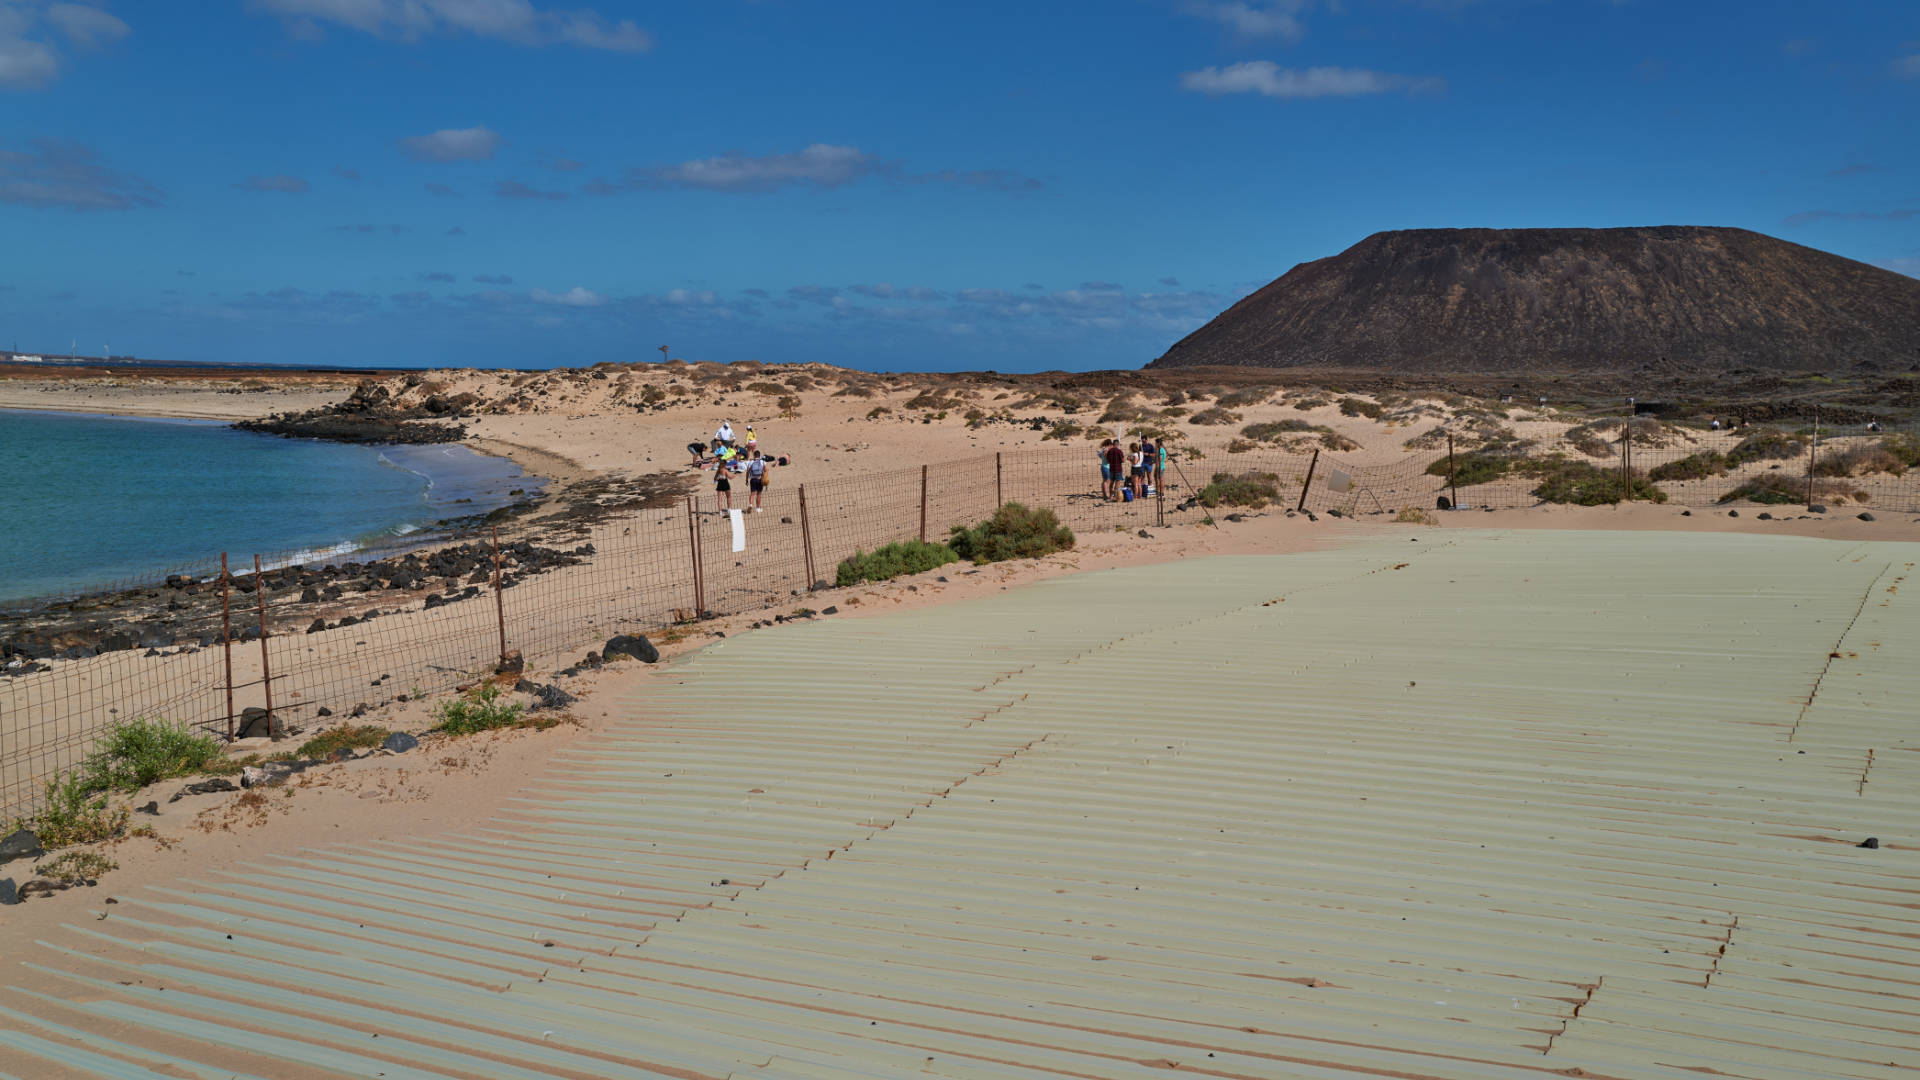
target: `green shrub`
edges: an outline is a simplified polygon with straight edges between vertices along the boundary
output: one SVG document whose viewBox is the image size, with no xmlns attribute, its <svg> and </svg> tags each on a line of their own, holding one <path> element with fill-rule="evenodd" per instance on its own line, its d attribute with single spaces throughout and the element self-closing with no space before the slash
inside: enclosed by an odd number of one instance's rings
<svg viewBox="0 0 1920 1080">
<path fill-rule="evenodd" d="M 927 571 L 959 560 L 959 555 L 945 543 L 928 543 L 915 539 L 886 544 L 869 553 L 857 552 L 839 564 L 836 579 L 837 586 L 848 586 L 867 581 L 883 581 L 906 575 Z"/>
<path fill-rule="evenodd" d="M 1467 486 L 1491 482 L 1506 476 L 1512 470 L 1515 459 L 1509 456 L 1480 452 L 1456 455 L 1452 460 L 1452 482 L 1458 485 Z M 1427 466 L 1426 474 L 1445 478 L 1449 476 L 1449 458 L 1439 458 Z"/>
<path fill-rule="evenodd" d="M 1920 468 L 1920 437 L 1912 433 L 1901 433 L 1884 437 L 1881 441 L 1881 447 L 1909 468 Z"/>
<path fill-rule="evenodd" d="M 76 851 L 64 854 L 34 867 L 35 876 L 50 879 L 69 886 L 84 882 L 93 883 L 105 874 L 118 868 L 118 864 L 98 851 Z"/>
<path fill-rule="evenodd" d="M 301 758 L 324 758 L 339 750 L 374 748 L 380 746 L 391 732 L 386 728 L 375 725 L 342 725 L 324 731 L 301 745 L 295 752 L 295 756 Z"/>
<path fill-rule="evenodd" d="M 1278 474 L 1251 472 L 1238 474 L 1219 471 L 1198 493 L 1199 502 L 1209 510 L 1223 505 L 1240 506 L 1257 509 L 1280 497 Z"/>
<path fill-rule="evenodd" d="M 1219 394 L 1215 398 L 1216 405 L 1226 408 L 1240 408 L 1261 404 L 1270 398 L 1274 392 L 1272 388 L 1251 387 Z"/>
<path fill-rule="evenodd" d="M 1051 509 L 1031 510 L 1016 501 L 1001 506 L 988 520 L 970 528 L 954 526 L 948 544 L 957 556 L 982 564 L 1014 558 L 1037 558 L 1054 552 L 1073 548 L 1076 540 L 1072 531 L 1060 523 Z"/>
<path fill-rule="evenodd" d="M 1802 439 L 1779 431 L 1763 430 L 1749 435 L 1725 454 L 1729 466 L 1738 466 L 1758 461 L 1793 459 L 1806 449 L 1806 444 Z"/>
<path fill-rule="evenodd" d="M 1619 503 L 1624 498 L 1640 501 L 1660 503 L 1667 501 L 1667 494 L 1637 472 L 1624 482 L 1618 469 L 1599 468 L 1587 463 L 1560 459 L 1525 462 L 1520 471 L 1541 478 L 1532 495 L 1546 502 L 1590 506 Z"/>
<path fill-rule="evenodd" d="M 1324 432 L 1330 430 L 1320 425 L 1314 425 L 1304 420 L 1294 419 L 1249 424 L 1240 433 L 1249 440 L 1268 441 L 1286 434 L 1318 432 Z"/>
<path fill-rule="evenodd" d="M 1816 461 L 1812 470 L 1815 476 L 1836 477 L 1849 477 L 1884 472 L 1897 477 L 1903 475 L 1909 468 L 1908 462 L 1885 447 L 1884 443 L 1855 443 L 1831 450 Z"/>
<path fill-rule="evenodd" d="M 755 381 L 747 384 L 743 389 L 771 397 L 780 397 L 787 393 L 787 388 L 779 384 L 767 381 Z"/>
<path fill-rule="evenodd" d="M 1056 440 L 1065 441 L 1082 432 L 1082 426 L 1076 422 L 1068 420 L 1062 420 L 1054 423 L 1050 429 L 1042 436 L 1043 440 Z"/>
<path fill-rule="evenodd" d="M 1721 503 L 1743 500 L 1761 504 L 1780 505 L 1805 503 L 1809 496 L 1809 484 L 1805 477 L 1768 472 L 1751 478 L 1719 498 Z M 1816 479 L 1811 486 L 1813 499 L 1841 502 L 1851 497 L 1860 503 L 1868 500 L 1868 493 L 1854 490 L 1853 486 L 1836 479 Z"/>
<path fill-rule="evenodd" d="M 1655 466 L 1648 473 L 1648 478 L 1655 482 L 1680 481 L 1702 479 L 1723 474 L 1728 466 L 1726 456 L 1714 451 L 1704 451 Z"/>
<path fill-rule="evenodd" d="M 502 691 L 494 683 L 485 683 L 475 688 L 463 697 L 441 703 L 434 712 L 438 721 L 435 729 L 453 735 L 464 735 L 515 725 L 521 721 L 524 709 L 520 703 L 501 704 Z"/>
<path fill-rule="evenodd" d="M 102 841 L 122 835 L 130 815 L 125 807 L 109 808 L 107 791 L 88 787 L 78 775 L 49 782 L 46 789 L 47 807 L 30 823 L 41 843 L 51 848 Z"/>
<path fill-rule="evenodd" d="M 114 725 L 81 764 L 75 775 L 88 791 L 132 791 L 163 779 L 196 773 L 223 755 L 219 742 L 184 725 L 157 719 L 128 721 Z"/>
<path fill-rule="evenodd" d="M 1205 426 L 1222 426 L 1238 422 L 1241 418 L 1240 415 L 1222 407 L 1214 406 L 1200 411 L 1192 415 L 1187 421 L 1191 424 Z"/>
<path fill-rule="evenodd" d="M 1337 403 L 1340 411 L 1343 415 L 1351 417 L 1361 416 L 1377 420 L 1382 416 L 1384 411 L 1382 406 L 1374 402 L 1352 397 L 1342 397 Z"/>
</svg>

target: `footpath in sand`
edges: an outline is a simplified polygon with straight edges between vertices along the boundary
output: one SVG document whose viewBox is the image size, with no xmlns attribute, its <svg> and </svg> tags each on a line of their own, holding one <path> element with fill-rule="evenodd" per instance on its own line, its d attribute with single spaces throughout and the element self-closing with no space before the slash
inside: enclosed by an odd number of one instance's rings
<svg viewBox="0 0 1920 1080">
<path fill-rule="evenodd" d="M 1920 691 L 1920 625 L 1910 585 L 1920 545 L 1744 535 L 1459 529 L 1367 536 L 1346 547 L 1282 556 L 1221 556 L 1079 574 L 947 605 L 784 627 L 711 644 L 637 683 L 608 723 L 558 748 L 494 814 L 468 824 L 298 850 L 225 871 L 60 906 L 65 918 L 6 929 L 0 1075 L 647 1077 L 1040 1076 L 1748 1077 L 1907 1077 L 1920 1062 L 1920 917 L 1914 916 L 1920 751 L 1909 704 Z"/>
</svg>

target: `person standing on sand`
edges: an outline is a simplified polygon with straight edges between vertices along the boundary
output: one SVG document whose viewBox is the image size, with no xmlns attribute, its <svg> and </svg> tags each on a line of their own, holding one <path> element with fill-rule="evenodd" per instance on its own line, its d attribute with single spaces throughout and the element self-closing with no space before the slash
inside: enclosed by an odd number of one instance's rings
<svg viewBox="0 0 1920 1080">
<path fill-rule="evenodd" d="M 1134 498 L 1138 499 L 1144 497 L 1144 482 L 1145 468 L 1141 445 L 1137 443 L 1131 443 L 1128 449 L 1130 460 L 1130 475 L 1128 479 Z"/>
<path fill-rule="evenodd" d="M 754 451 L 757 447 L 757 441 L 753 427 L 750 423 L 746 428 L 744 446 L 749 451 Z"/>
<path fill-rule="evenodd" d="M 715 488 L 718 507 L 723 511 L 731 509 L 731 488 L 728 465 L 724 462 L 718 462 L 715 468 Z"/>
<path fill-rule="evenodd" d="M 715 438 L 730 447 L 735 441 L 734 433 L 729 420 L 723 419 L 722 423 L 715 433 Z"/>
<path fill-rule="evenodd" d="M 751 452 L 751 459 L 747 462 L 746 469 L 749 485 L 749 500 L 751 512 L 762 512 L 761 502 L 766 482 L 765 478 L 767 463 L 757 449 Z"/>
<path fill-rule="evenodd" d="M 1103 499 L 1110 497 L 1112 476 L 1110 465 L 1107 460 L 1107 450 L 1113 439 L 1103 439 L 1096 452 L 1100 464 L 1101 486 L 1101 495 Z"/>
<path fill-rule="evenodd" d="M 1109 500 L 1118 500 L 1120 496 L 1120 487 L 1125 481 L 1125 456 L 1118 439 L 1110 439 L 1106 448 L 1107 471 L 1109 480 L 1106 496 Z"/>
<path fill-rule="evenodd" d="M 1141 444 L 1142 462 L 1144 469 L 1142 495 L 1151 495 L 1155 490 L 1153 483 L 1154 466 L 1157 461 L 1157 449 L 1150 436 L 1143 435 Z"/>
<path fill-rule="evenodd" d="M 1156 460 L 1153 464 L 1156 491 L 1165 492 L 1165 470 L 1168 459 L 1167 441 L 1163 438 L 1156 444 L 1157 452 Z"/>
</svg>

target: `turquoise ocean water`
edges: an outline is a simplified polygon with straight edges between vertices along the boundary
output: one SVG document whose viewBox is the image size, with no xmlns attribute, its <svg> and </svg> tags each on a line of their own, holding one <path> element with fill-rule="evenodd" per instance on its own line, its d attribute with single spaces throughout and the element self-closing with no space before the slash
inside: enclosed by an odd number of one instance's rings
<svg viewBox="0 0 1920 1080">
<path fill-rule="evenodd" d="M 454 445 L 371 447 L 288 439 L 234 430 L 222 423 L 0 410 L 0 604 L 27 598 L 83 592 L 163 568 L 215 565 L 222 550 L 250 570 L 252 554 L 298 554 L 297 562 L 344 556 L 358 546 L 415 532 L 441 520 L 481 512 L 515 501 L 508 491 L 538 486 L 513 463 Z"/>
</svg>

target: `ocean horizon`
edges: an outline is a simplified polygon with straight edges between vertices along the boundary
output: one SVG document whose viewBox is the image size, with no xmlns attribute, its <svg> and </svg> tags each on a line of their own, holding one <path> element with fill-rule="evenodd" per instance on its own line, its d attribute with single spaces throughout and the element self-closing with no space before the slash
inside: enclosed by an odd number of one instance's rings
<svg viewBox="0 0 1920 1080">
<path fill-rule="evenodd" d="M 507 505 L 544 483 L 508 459 L 485 455 L 459 444 L 365 446 L 286 438 L 236 430 L 228 422 L 0 408 L 0 605 L 81 594 L 179 571 L 215 568 L 223 551 L 235 569 L 251 569 L 254 553 L 279 564 L 351 558 L 353 551 Z"/>
</svg>

